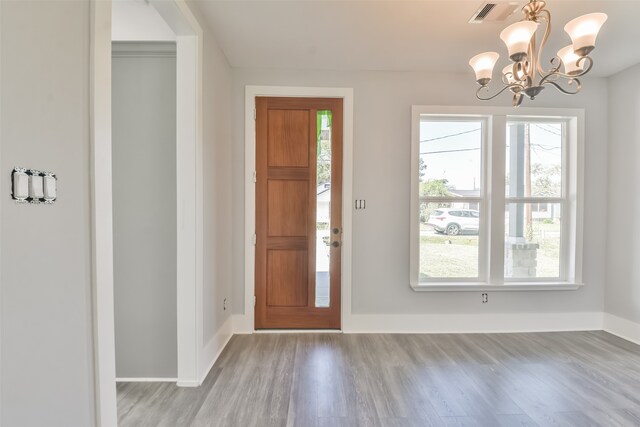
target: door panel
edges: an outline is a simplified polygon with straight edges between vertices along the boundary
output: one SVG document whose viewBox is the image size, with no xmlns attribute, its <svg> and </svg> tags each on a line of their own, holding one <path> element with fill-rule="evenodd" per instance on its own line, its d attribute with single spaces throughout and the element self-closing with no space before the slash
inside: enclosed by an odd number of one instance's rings
<svg viewBox="0 0 640 427">
<path fill-rule="evenodd" d="M 296 306 L 303 307 L 307 305 L 308 297 L 308 288 L 307 284 L 308 270 L 308 254 L 306 250 L 268 250 L 267 255 L 267 306 Z"/>
<path fill-rule="evenodd" d="M 270 179 L 267 184 L 268 200 L 268 236 L 307 236 L 309 226 L 308 222 L 309 218 L 308 210 L 309 206 L 309 185 L 308 181 L 288 179 Z"/>
<path fill-rule="evenodd" d="M 342 100 L 310 98 L 267 98 L 257 97 L 256 102 L 256 212 L 255 328 L 340 328 L 340 280 L 342 187 Z M 335 245 L 328 245 L 329 238 Z"/>
<path fill-rule="evenodd" d="M 270 110 L 268 120 L 269 125 L 268 144 L 268 166 L 273 167 L 280 166 L 305 167 L 309 167 L 309 145 L 300 143 L 300 141 L 305 141 L 309 136 L 309 111 L 299 110 Z"/>
</svg>

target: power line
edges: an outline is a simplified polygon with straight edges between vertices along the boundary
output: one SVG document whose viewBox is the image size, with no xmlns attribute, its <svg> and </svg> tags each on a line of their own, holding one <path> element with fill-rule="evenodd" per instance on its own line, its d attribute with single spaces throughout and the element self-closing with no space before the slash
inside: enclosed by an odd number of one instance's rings
<svg viewBox="0 0 640 427">
<path fill-rule="evenodd" d="M 431 151 L 426 152 L 422 152 L 418 153 L 421 155 L 426 154 L 434 154 L 445 153 L 460 152 L 469 151 L 480 150 L 480 146 L 476 148 L 458 149 L 451 150 Z"/>
<path fill-rule="evenodd" d="M 558 150 L 562 148 L 560 147 L 546 146 L 539 144 L 530 144 L 531 146 L 535 148 L 539 148 L 546 151 L 549 151 Z"/>
<path fill-rule="evenodd" d="M 475 132 L 481 130 L 481 128 L 471 130 L 457 133 L 429 139 L 423 140 L 420 141 L 420 143 L 428 142 L 445 139 L 470 133 Z"/>
<path fill-rule="evenodd" d="M 540 129 L 548 133 L 552 134 L 556 136 L 562 136 L 561 133 L 555 132 L 556 131 L 540 126 L 542 125 L 536 124 L 534 123 L 535 126 Z"/>
<path fill-rule="evenodd" d="M 419 155 L 434 154 L 449 153 L 458 152 L 462 152 L 480 150 L 480 146 L 475 148 L 458 149 L 446 150 L 432 151 L 420 152 Z M 531 147 L 538 148 L 548 151 L 559 149 L 562 147 L 557 147 L 547 146 L 540 144 L 530 144 Z"/>
</svg>

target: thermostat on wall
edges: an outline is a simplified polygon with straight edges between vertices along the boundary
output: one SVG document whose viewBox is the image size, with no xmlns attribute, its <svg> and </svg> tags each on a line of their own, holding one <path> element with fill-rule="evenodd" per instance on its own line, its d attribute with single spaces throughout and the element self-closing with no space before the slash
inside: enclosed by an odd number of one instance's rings
<svg viewBox="0 0 640 427">
<path fill-rule="evenodd" d="M 12 198 L 19 203 L 27 203 L 36 204 L 43 203 L 50 204 L 56 201 L 57 195 L 57 179 L 56 175 L 50 172 L 42 172 L 38 170 L 15 167 L 12 173 Z"/>
</svg>

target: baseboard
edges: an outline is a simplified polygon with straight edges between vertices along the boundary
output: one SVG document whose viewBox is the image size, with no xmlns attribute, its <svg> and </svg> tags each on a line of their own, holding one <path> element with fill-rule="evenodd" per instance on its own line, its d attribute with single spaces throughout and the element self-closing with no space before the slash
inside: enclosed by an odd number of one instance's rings
<svg viewBox="0 0 640 427">
<path fill-rule="evenodd" d="M 232 320 L 233 330 L 234 334 L 250 334 L 254 333 L 254 325 L 249 321 L 249 316 L 242 314 L 236 314 L 232 316 Z"/>
<path fill-rule="evenodd" d="M 570 312 L 568 313 L 502 313 L 480 314 L 449 314 L 381 315 L 361 314 L 351 315 L 343 328 L 344 333 L 502 333 L 599 330 L 603 327 L 603 312 Z"/>
<path fill-rule="evenodd" d="M 200 372 L 200 380 L 198 386 L 204 382 L 211 369 L 230 340 L 234 333 L 233 326 L 233 316 L 229 316 L 223 325 L 209 342 L 204 347 L 201 359 L 203 361 Z M 189 385 L 184 385 L 188 387 Z"/>
<path fill-rule="evenodd" d="M 604 317 L 604 330 L 610 333 L 626 340 L 640 345 L 640 324 L 628 320 L 605 312 Z"/>
<path fill-rule="evenodd" d="M 197 387 L 201 386 L 202 383 L 198 381 L 177 381 L 176 384 L 179 387 Z"/>
<path fill-rule="evenodd" d="M 603 312 L 563 312 L 561 313 L 501 313 L 477 314 L 353 314 L 343 319 L 342 333 L 501 333 L 597 330 L 603 330 Z M 234 334 L 250 334 L 255 332 L 252 326 L 248 324 L 248 316 L 239 314 L 233 316 Z"/>
<path fill-rule="evenodd" d="M 177 382 L 177 378 L 128 378 L 124 377 L 126 378 L 116 378 L 116 383 L 123 382 Z"/>
</svg>

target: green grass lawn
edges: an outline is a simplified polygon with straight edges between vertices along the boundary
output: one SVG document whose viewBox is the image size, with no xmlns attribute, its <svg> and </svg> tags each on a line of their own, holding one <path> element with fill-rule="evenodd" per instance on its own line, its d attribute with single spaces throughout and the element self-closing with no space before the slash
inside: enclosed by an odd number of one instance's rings
<svg viewBox="0 0 640 427">
<path fill-rule="evenodd" d="M 478 276 L 478 235 L 449 236 L 435 233 L 431 231 L 431 227 L 421 223 L 421 231 L 428 233 L 420 237 L 420 278 L 439 277 L 474 278 Z M 559 273 L 560 229 L 560 223 L 546 224 L 539 221 L 533 221 L 533 242 L 540 245 L 537 254 L 537 277 L 557 277 Z"/>
</svg>

